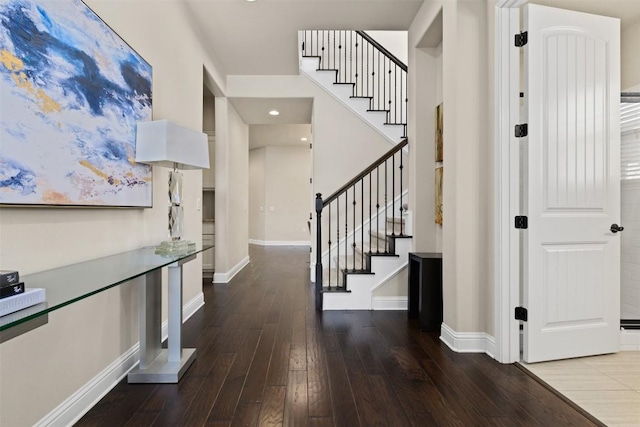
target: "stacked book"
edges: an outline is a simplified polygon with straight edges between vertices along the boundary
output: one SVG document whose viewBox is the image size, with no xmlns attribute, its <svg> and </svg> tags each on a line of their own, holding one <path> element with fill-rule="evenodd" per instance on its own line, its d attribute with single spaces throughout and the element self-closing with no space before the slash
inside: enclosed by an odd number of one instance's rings
<svg viewBox="0 0 640 427">
<path fill-rule="evenodd" d="M 19 280 L 19 273 L 16 271 L 0 270 L 0 317 L 40 303 L 45 301 L 45 293 L 44 289 L 36 288 L 25 288 L 25 284 Z"/>
</svg>

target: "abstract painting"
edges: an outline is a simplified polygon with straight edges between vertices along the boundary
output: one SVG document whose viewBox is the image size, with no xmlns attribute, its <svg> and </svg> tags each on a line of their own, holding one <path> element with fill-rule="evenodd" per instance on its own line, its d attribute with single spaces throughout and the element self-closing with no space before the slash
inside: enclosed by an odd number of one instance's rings
<svg viewBox="0 0 640 427">
<path fill-rule="evenodd" d="M 136 122 L 152 120 L 152 67 L 80 0 L 0 0 L 0 205 L 147 207 L 152 206 L 152 178 L 150 166 L 134 163 Z"/>
<path fill-rule="evenodd" d="M 435 223 L 442 225 L 443 217 L 443 197 L 442 193 L 443 175 L 443 167 L 439 167 L 435 169 Z"/>
<path fill-rule="evenodd" d="M 435 146 L 435 162 L 443 162 L 443 105 L 441 102 L 436 108 L 436 123 Z"/>
</svg>

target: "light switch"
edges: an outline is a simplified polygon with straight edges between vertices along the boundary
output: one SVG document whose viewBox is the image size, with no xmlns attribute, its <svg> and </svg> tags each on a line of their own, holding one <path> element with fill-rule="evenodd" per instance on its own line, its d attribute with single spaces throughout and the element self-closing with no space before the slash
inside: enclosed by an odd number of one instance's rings
<svg viewBox="0 0 640 427">
<path fill-rule="evenodd" d="M 262 206 L 260 206 L 260 210 L 261 212 L 264 211 L 264 207 Z"/>
<path fill-rule="evenodd" d="M 197 211 L 201 211 L 202 206 L 202 202 L 200 197 L 199 196 L 196 200 L 196 209 Z"/>
<path fill-rule="evenodd" d="M 270 206 L 269 209 L 269 211 L 273 212 L 274 210 L 275 212 L 275 207 L 274 206 Z"/>
</svg>

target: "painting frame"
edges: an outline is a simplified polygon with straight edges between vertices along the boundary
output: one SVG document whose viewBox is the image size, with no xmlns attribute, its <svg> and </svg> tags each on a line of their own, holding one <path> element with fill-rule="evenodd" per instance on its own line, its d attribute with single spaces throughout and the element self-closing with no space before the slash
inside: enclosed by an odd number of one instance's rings
<svg viewBox="0 0 640 427">
<path fill-rule="evenodd" d="M 435 124 L 436 122 L 435 131 L 435 162 L 442 162 L 443 160 L 443 103 L 441 103 L 436 107 L 436 111 Z"/>
<path fill-rule="evenodd" d="M 435 170 L 434 188 L 435 192 L 435 223 L 441 225 L 443 224 L 443 191 L 442 193 L 443 185 L 443 167 L 437 167 Z"/>
<path fill-rule="evenodd" d="M 153 67 L 82 0 L 68 0 L 52 3 L 23 0 L 7 0 L 0 4 L 0 91 L 4 99 L 0 106 L 0 207 L 133 208 L 153 208 L 153 183 L 151 166 L 135 163 L 136 122 L 153 120 Z"/>
</svg>

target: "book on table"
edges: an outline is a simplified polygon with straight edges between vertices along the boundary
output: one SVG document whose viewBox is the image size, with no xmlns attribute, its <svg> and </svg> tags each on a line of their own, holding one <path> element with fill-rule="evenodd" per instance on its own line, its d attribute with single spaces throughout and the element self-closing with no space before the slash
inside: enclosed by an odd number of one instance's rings
<svg viewBox="0 0 640 427">
<path fill-rule="evenodd" d="M 0 317 L 43 302 L 46 300 L 45 289 L 39 288 L 26 288 L 23 293 L 0 299 Z"/>
<path fill-rule="evenodd" d="M 6 286 L 0 287 L 0 299 L 1 299 L 13 296 L 19 294 L 24 293 L 25 289 L 25 287 L 24 282 L 20 282 L 10 286 Z"/>
</svg>

